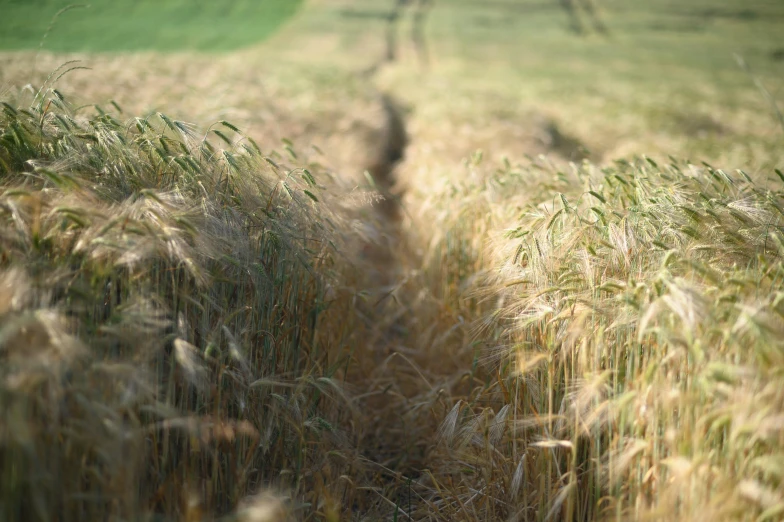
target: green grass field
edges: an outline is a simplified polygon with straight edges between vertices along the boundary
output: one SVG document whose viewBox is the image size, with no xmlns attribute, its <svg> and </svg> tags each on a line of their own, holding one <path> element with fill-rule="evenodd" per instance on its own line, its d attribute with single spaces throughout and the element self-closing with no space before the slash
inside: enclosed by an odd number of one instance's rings
<svg viewBox="0 0 784 522">
<path fill-rule="evenodd" d="M 177 38 L 159 39 L 160 18 L 142 2 L 119 5 L 144 12 L 155 32 L 119 22 L 120 7 L 92 19 L 90 52 L 54 52 L 55 33 L 78 34 L 83 8 L 64 13 L 39 54 L 37 37 L 0 53 L 0 520 L 313 521 L 366 520 L 763 522 L 781 520 L 784 511 L 784 129 L 779 113 L 784 106 L 784 4 L 774 0 L 596 0 L 607 34 L 574 34 L 561 3 L 554 0 L 435 0 L 426 22 L 427 63 L 412 37 L 416 6 L 400 18 L 398 59 L 367 73 L 385 54 L 384 30 L 393 0 L 311 0 L 258 46 L 247 13 L 205 3 L 159 2 L 178 9 Z M 21 14 L 33 4 L 0 2 L 0 23 L 41 32 Z M 238 39 L 236 45 L 210 44 L 218 31 Z M 156 45 L 138 45 L 141 34 Z"/>
<path fill-rule="evenodd" d="M 88 51 L 93 52 L 170 51 L 193 50 L 211 52 L 227 51 L 253 45 L 267 38 L 300 8 L 302 0 L 229 0 L 217 2 L 197 0 L 149 0 L 129 1 L 97 0 L 83 3 L 64 0 L 1 0 L 0 5 L 0 49 L 37 49 L 43 40 L 44 49 L 62 52 Z"/>
</svg>

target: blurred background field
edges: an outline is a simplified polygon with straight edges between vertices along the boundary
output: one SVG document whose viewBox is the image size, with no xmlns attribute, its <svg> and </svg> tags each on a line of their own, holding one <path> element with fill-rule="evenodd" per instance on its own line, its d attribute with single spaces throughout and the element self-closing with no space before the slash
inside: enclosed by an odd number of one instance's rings
<svg viewBox="0 0 784 522">
<path fill-rule="evenodd" d="M 582 37 L 571 31 L 569 19 L 557 1 L 507 1 L 479 2 L 444 0 L 435 3 L 427 18 L 428 68 L 419 63 L 410 36 L 411 15 L 399 21 L 401 60 L 384 69 L 376 81 L 378 87 L 391 89 L 412 111 L 412 130 L 425 121 L 421 132 L 439 132 L 428 141 L 437 145 L 448 135 L 451 150 L 438 150 L 441 157 L 462 157 L 480 147 L 495 155 L 535 154 L 550 151 L 561 158 L 602 160 L 639 153 L 727 160 L 729 167 L 778 164 L 775 152 L 780 125 L 774 109 L 755 84 L 756 77 L 777 98 L 784 62 L 779 30 L 783 14 L 779 2 L 637 2 L 605 1 L 597 7 L 609 34 L 597 34 L 583 15 L 587 33 Z M 112 62 L 62 80 L 80 84 L 75 92 L 94 101 L 113 99 L 136 111 L 168 106 L 188 119 L 207 123 L 216 113 L 200 114 L 209 106 L 220 105 L 226 113 L 243 115 L 239 123 L 255 124 L 273 92 L 323 89 L 339 96 L 349 92 L 355 73 L 373 65 L 384 55 L 386 22 L 393 1 L 311 1 L 264 46 L 246 47 L 263 38 L 295 8 L 294 3 L 262 2 L 251 8 L 237 2 L 194 4 L 171 2 L 108 3 L 67 12 L 60 17 L 44 43 L 43 52 L 61 50 L 56 41 L 106 52 L 125 42 L 140 42 L 140 49 L 184 50 L 190 56 L 93 56 L 89 59 Z M 54 3 L 7 2 L 5 37 L 11 38 L 20 26 L 30 33 L 23 46 L 34 53 L 55 9 Z M 328 126 L 336 120 L 315 115 L 336 99 L 328 96 L 309 96 L 313 117 L 308 129 Z M 5 62 L 0 78 L 4 85 L 20 83 L 13 63 Z M 753 70 L 753 77 L 739 67 L 734 54 L 741 56 Z M 242 46 L 241 52 L 214 56 L 211 52 Z M 280 132 L 296 139 L 297 129 L 276 125 Z M 185 9 L 187 16 L 167 16 L 168 10 Z M 470 141 L 463 143 L 460 129 L 471 129 Z M 129 9 L 139 14 L 139 31 Z M 174 32 L 157 31 L 171 23 Z M 193 55 L 208 48 L 211 56 Z M 80 24 L 92 26 L 86 34 Z M 36 74 L 48 74 L 43 66 Z M 134 96 L 122 96 L 127 88 Z"/>
</svg>

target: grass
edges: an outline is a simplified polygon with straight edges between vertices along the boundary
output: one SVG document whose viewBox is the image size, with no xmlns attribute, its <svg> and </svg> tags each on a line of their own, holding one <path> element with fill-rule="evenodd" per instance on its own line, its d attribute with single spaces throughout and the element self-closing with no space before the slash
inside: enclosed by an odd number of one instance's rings
<svg viewBox="0 0 784 522">
<path fill-rule="evenodd" d="M 359 328 L 341 309 L 347 301 L 335 287 L 334 257 L 341 242 L 328 215 L 318 218 L 318 171 L 291 165 L 286 157 L 265 154 L 229 122 L 220 122 L 205 135 L 163 114 L 123 121 L 105 113 L 82 117 L 57 90 L 46 90 L 18 108 L 5 103 L 0 124 L 0 174 L 3 180 L 4 259 L 2 329 L 3 362 L 3 518 L 38 520 L 148 517 L 153 514 L 196 521 L 199 512 L 228 513 L 254 484 L 275 483 L 282 488 L 324 492 L 334 484 L 321 459 L 330 451 L 340 455 L 340 425 L 352 415 L 339 380 L 348 338 Z M 327 453 L 316 448 L 328 443 Z"/>
<path fill-rule="evenodd" d="M 121 1 L 99 0 L 87 3 L 77 3 L 64 0 L 39 0 L 31 2 L 3 0 L 0 5 L 3 15 L 0 25 L 0 49 L 37 49 L 41 45 L 47 50 L 63 52 L 88 52 L 176 51 L 191 50 L 217 52 L 233 50 L 260 42 L 275 32 L 279 26 L 296 13 L 302 2 L 295 0 L 266 0 L 262 2 L 235 0 L 220 3 L 201 1 L 168 0 L 161 2 L 149 1 Z"/>
<path fill-rule="evenodd" d="M 426 482 L 439 516 L 478 519 L 629 519 L 700 520 L 707 514 L 719 520 L 774 520 L 781 514 L 780 479 L 761 463 L 779 462 L 780 435 L 766 426 L 779 416 L 780 342 L 784 316 L 780 307 L 782 180 L 776 173 L 754 181 L 739 172 L 731 175 L 711 167 L 675 163 L 663 166 L 641 159 L 601 170 L 588 166 L 561 173 L 544 164 L 488 168 L 486 181 L 460 187 L 458 201 L 436 267 L 451 266 L 452 293 L 473 295 L 486 305 L 476 316 L 487 362 L 499 372 L 456 403 L 441 425 L 439 450 Z M 476 242 L 467 259 L 486 268 L 478 282 L 466 278 L 449 236 L 475 237 L 478 219 L 492 239 L 489 251 Z"/>
<path fill-rule="evenodd" d="M 610 36 L 574 36 L 556 3 L 438 1 L 428 22 L 431 64 L 425 69 L 405 37 L 400 58 L 370 80 L 357 74 L 382 56 L 384 1 L 308 3 L 299 16 L 259 48 L 221 55 L 60 55 L 24 53 L 0 55 L 4 106 L 0 127 L 0 269 L 0 351 L 2 355 L 0 457 L 3 517 L 10 519 L 305 520 L 779 520 L 784 510 L 783 372 L 784 181 L 780 122 L 755 80 L 779 101 L 781 8 L 773 2 L 601 3 Z M 403 107 L 410 143 L 390 191 L 404 204 L 398 221 L 379 211 L 377 187 L 361 174 L 383 149 L 388 130 L 379 90 L 391 93 Z M 736 64 L 734 52 L 751 64 L 753 78 Z"/>
</svg>

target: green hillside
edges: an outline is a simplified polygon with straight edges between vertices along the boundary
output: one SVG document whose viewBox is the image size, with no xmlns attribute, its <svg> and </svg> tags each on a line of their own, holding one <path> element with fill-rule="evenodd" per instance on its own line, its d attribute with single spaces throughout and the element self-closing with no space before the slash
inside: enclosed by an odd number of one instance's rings
<svg viewBox="0 0 784 522">
<path fill-rule="evenodd" d="M 89 3 L 77 3 L 66 0 L 0 0 L 0 49 L 37 49 L 42 40 L 45 49 L 55 51 L 138 51 L 143 50 L 174 51 L 178 50 L 225 51 L 257 43 L 270 35 L 302 5 L 301 0 L 231 0 L 219 2 L 210 2 L 203 0 L 96 0 Z"/>
</svg>

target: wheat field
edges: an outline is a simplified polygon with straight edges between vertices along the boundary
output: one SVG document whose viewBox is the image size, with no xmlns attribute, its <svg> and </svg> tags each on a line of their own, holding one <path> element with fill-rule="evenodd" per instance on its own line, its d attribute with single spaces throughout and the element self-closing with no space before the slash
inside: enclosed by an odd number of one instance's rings
<svg viewBox="0 0 784 522">
<path fill-rule="evenodd" d="M 783 6 L 767 1 L 598 3 L 608 34 L 575 34 L 558 2 L 438 0 L 426 5 L 426 49 L 416 38 L 417 4 L 401 15 L 396 60 L 385 62 L 385 30 L 394 1 L 309 0 L 271 36 L 252 46 L 218 54 L 191 49 L 69 53 L 44 47 L 0 52 L 0 520 L 41 521 L 515 520 L 520 521 L 774 521 L 784 518 L 784 125 L 779 113 Z"/>
</svg>

